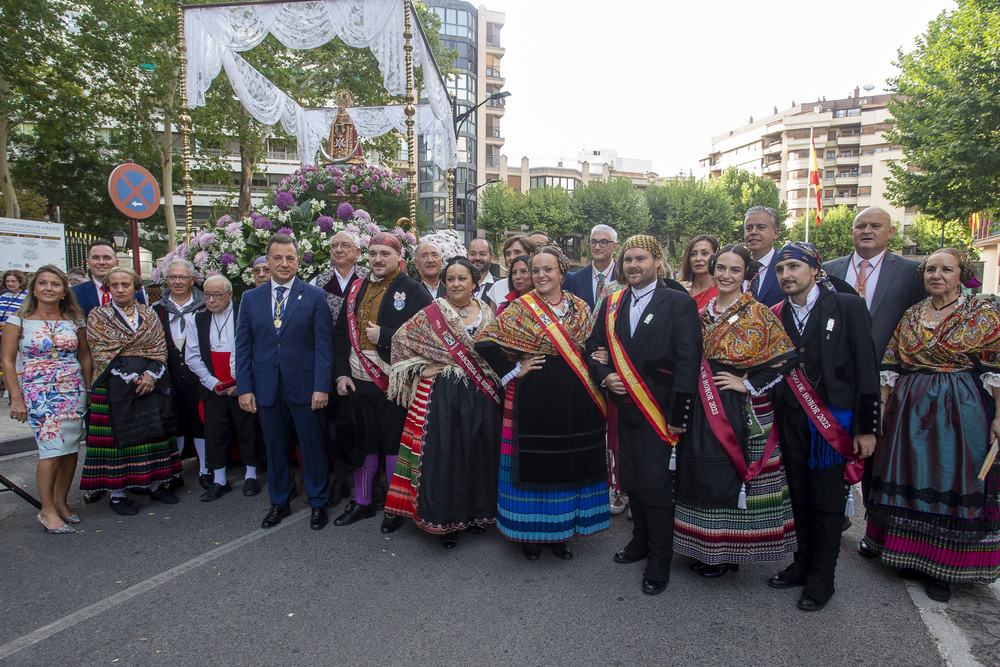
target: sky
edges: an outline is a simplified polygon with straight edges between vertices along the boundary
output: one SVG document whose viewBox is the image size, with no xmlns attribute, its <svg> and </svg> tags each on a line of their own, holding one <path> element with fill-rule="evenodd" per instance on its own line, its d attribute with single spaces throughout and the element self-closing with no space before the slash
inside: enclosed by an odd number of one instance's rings
<svg viewBox="0 0 1000 667">
<path fill-rule="evenodd" d="M 956 7 L 952 0 L 842 0 L 832 3 L 773 0 L 768 2 L 698 1 L 488 0 L 486 8 L 506 13 L 500 43 L 507 50 L 500 64 L 506 90 L 511 92 L 501 124 L 509 166 L 516 169 L 524 155 L 534 162 L 561 157 L 574 158 L 582 149 L 616 149 L 621 157 L 653 160 L 653 170 L 663 176 L 697 169 L 699 160 L 710 153 L 711 138 L 741 125 L 796 103 L 848 97 L 858 85 L 874 84 L 873 95 L 885 91 L 886 80 L 898 72 L 893 65 L 898 49 L 913 51 L 916 39 L 940 12 Z"/>
</svg>

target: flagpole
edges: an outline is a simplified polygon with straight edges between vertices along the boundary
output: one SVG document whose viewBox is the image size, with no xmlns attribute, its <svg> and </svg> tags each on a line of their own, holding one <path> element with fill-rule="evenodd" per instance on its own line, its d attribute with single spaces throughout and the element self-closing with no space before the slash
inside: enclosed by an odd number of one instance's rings
<svg viewBox="0 0 1000 667">
<path fill-rule="evenodd" d="M 806 195 L 807 205 L 804 221 L 805 227 L 805 242 L 809 243 L 810 212 L 810 208 L 809 185 L 811 184 L 812 162 L 813 155 L 812 151 L 813 141 L 813 128 L 810 128 L 810 162 L 808 170 L 807 189 L 807 197 Z"/>
</svg>

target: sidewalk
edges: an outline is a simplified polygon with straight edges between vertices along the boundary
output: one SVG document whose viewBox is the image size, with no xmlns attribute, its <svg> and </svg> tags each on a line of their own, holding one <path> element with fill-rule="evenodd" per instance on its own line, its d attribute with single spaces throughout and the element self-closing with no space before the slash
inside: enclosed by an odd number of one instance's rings
<svg viewBox="0 0 1000 667">
<path fill-rule="evenodd" d="M 33 450 L 35 446 L 34 437 L 31 429 L 28 424 L 11 419 L 7 398 L 0 398 L 0 456 L 8 455 Z"/>
</svg>

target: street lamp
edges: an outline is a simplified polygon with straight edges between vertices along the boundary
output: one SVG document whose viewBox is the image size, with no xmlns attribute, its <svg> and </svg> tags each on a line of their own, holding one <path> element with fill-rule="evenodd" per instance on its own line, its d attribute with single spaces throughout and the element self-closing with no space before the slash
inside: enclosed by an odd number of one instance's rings
<svg viewBox="0 0 1000 667">
<path fill-rule="evenodd" d="M 498 91 L 487 96 L 483 101 L 460 114 L 455 114 L 455 98 L 452 99 L 453 122 L 456 140 L 457 141 L 460 126 L 465 121 L 475 112 L 481 107 L 491 101 L 507 98 L 511 95 L 511 91 Z M 457 218 L 457 209 L 455 199 L 457 193 L 453 191 L 451 194 L 452 200 L 451 204 L 452 208 L 452 224 L 453 228 Z"/>
<path fill-rule="evenodd" d="M 116 250 L 120 252 L 124 252 L 126 247 L 126 243 L 128 239 L 128 235 L 120 228 L 112 234 Z"/>
<path fill-rule="evenodd" d="M 482 184 L 471 188 L 467 186 L 464 197 L 465 205 L 465 216 L 464 220 L 465 224 L 464 232 L 466 248 L 471 241 L 470 234 L 469 205 L 469 195 L 488 185 L 501 182 L 501 179 L 496 178 L 488 180 Z"/>
</svg>

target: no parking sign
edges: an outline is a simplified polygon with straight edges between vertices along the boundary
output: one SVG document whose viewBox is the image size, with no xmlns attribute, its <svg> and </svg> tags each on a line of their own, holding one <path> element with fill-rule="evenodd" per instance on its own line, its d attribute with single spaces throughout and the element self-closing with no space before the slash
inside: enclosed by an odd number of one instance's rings
<svg viewBox="0 0 1000 667">
<path fill-rule="evenodd" d="M 114 205 L 120 212 L 133 219 L 145 219 L 152 215 L 159 207 L 160 191 L 157 181 L 148 170 L 134 163 L 126 163 L 115 168 L 109 177 L 108 186 L 109 194 Z"/>
</svg>

